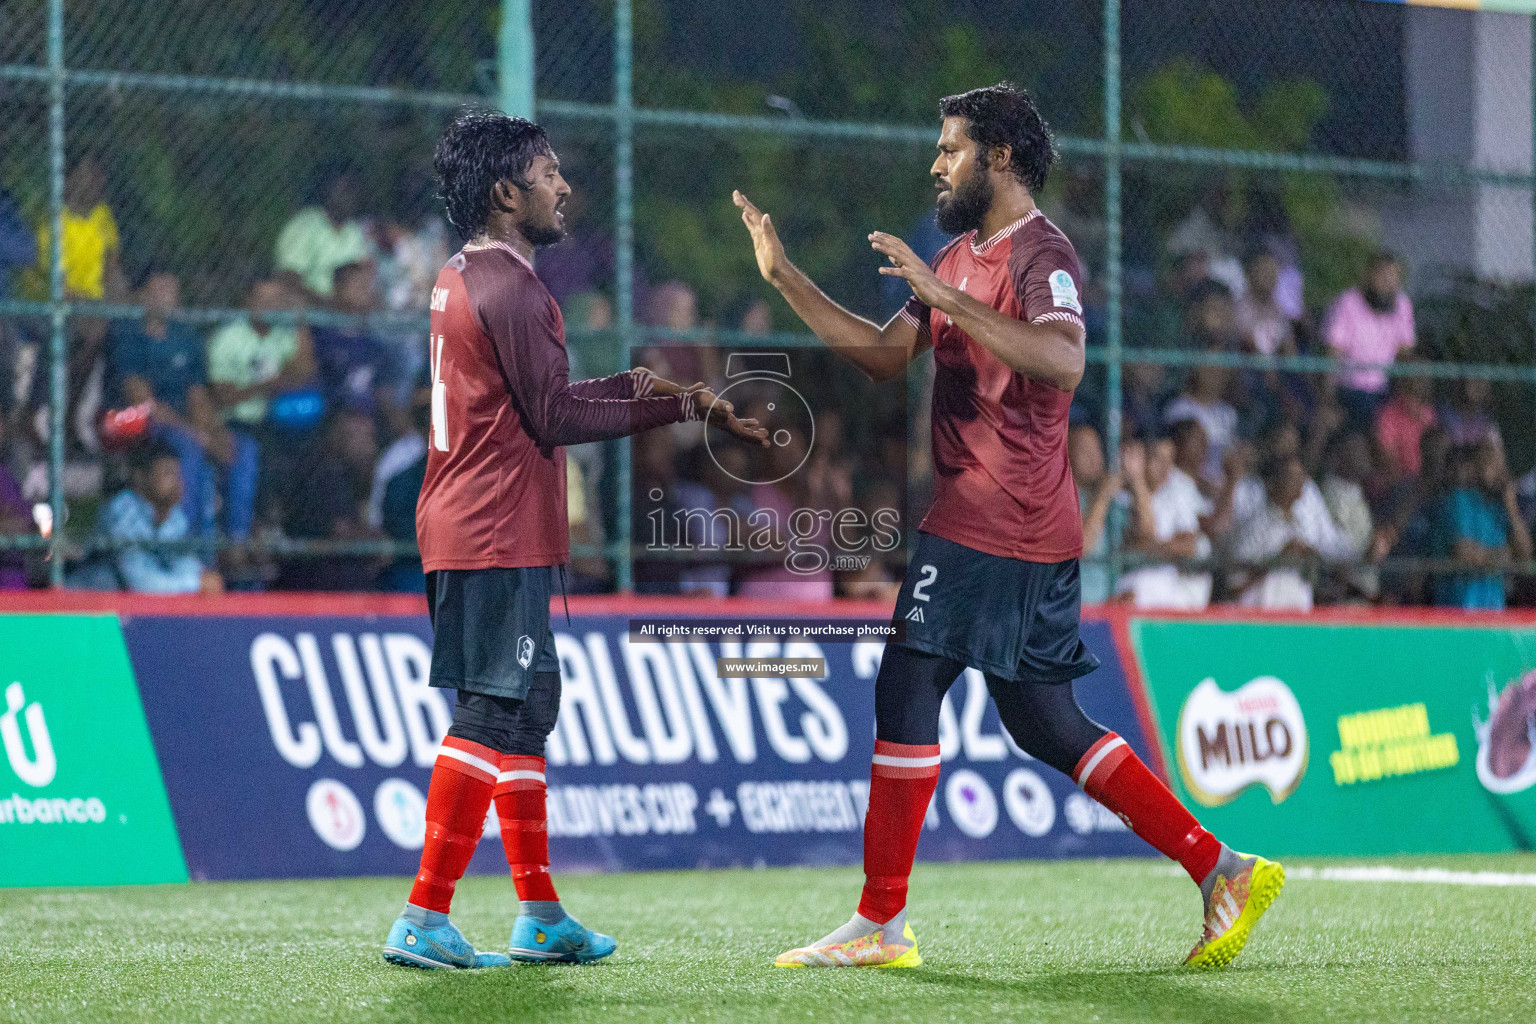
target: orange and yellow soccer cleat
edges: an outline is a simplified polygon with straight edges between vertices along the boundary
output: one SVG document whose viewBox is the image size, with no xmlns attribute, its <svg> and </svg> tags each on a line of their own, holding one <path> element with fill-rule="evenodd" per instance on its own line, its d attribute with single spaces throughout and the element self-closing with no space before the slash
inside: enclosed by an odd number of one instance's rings
<svg viewBox="0 0 1536 1024">
<path fill-rule="evenodd" d="M 1225 967 L 1243 950 L 1255 925 L 1272 904 L 1285 883 L 1284 866 L 1261 857 L 1237 854 L 1229 865 L 1225 856 L 1213 872 L 1209 892 L 1205 893 L 1206 911 L 1202 937 L 1187 957 L 1185 965 L 1195 967 Z"/>
<path fill-rule="evenodd" d="M 813 944 L 789 950 L 775 958 L 775 967 L 866 967 L 907 968 L 919 966 L 922 962 L 913 932 L 903 910 L 894 920 L 881 925 L 856 916 L 853 921 Z"/>
</svg>

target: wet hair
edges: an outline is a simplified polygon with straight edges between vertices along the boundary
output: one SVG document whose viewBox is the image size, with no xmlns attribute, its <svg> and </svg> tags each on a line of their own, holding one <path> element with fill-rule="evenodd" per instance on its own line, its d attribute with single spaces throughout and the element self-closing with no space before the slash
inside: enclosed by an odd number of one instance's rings
<svg viewBox="0 0 1536 1024">
<path fill-rule="evenodd" d="M 433 164 L 438 180 L 438 196 L 444 201 L 447 218 L 462 238 L 469 239 L 483 232 L 490 217 L 492 188 L 504 180 L 526 191 L 532 187 L 527 175 L 535 157 L 553 154 L 545 130 L 533 122 L 486 108 L 463 111 L 450 123 L 435 147 Z"/>
<path fill-rule="evenodd" d="M 1044 186 L 1056 154 L 1053 135 L 1030 94 L 1006 81 L 999 84 L 945 97 L 940 102 L 941 117 L 962 117 L 968 122 L 967 134 L 983 150 L 1005 145 L 1011 148 L 1009 169 L 1033 193 L 1038 193 Z"/>
</svg>

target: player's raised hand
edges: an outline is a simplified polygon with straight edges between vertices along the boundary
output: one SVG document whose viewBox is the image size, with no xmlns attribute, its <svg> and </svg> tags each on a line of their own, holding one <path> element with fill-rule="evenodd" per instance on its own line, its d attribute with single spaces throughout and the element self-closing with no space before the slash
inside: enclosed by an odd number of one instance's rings
<svg viewBox="0 0 1536 1024">
<path fill-rule="evenodd" d="M 770 283 L 775 283 L 777 277 L 789 263 L 770 216 L 761 212 L 741 191 L 733 191 L 733 203 L 742 210 L 742 219 L 750 234 L 757 263 L 762 277 Z"/>
<path fill-rule="evenodd" d="M 868 236 L 873 249 L 885 256 L 890 265 L 879 267 L 881 275 L 901 277 L 906 281 L 919 300 L 931 306 L 939 306 L 949 286 L 942 282 L 927 264 L 902 239 L 884 232 L 875 231 Z"/>
</svg>

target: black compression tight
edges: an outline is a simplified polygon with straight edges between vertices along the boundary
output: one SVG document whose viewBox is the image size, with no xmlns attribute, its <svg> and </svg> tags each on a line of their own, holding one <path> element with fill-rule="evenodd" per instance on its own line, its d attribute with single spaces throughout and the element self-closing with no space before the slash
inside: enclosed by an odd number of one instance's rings
<svg viewBox="0 0 1536 1024">
<path fill-rule="evenodd" d="M 1007 680 L 989 673 L 984 677 L 1004 725 L 1018 746 L 1034 757 L 1070 776 L 1084 753 L 1108 731 L 1086 716 L 1074 698 L 1072 683 L 1041 683 Z M 889 742 L 916 745 L 937 745 L 941 704 L 945 695 L 965 666 L 962 662 L 892 644 L 886 647 L 875 685 L 877 738 Z"/>
<path fill-rule="evenodd" d="M 553 730 L 559 712 L 561 695 L 561 675 L 557 672 L 536 673 L 525 700 L 476 693 L 460 690 L 449 735 L 481 744 L 502 754 L 544 756 L 546 739 Z"/>
</svg>

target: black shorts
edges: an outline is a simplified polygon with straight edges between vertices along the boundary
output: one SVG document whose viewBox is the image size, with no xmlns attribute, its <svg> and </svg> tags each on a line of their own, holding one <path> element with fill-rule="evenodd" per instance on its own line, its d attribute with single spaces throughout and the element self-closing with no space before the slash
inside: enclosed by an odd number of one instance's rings
<svg viewBox="0 0 1536 1024">
<path fill-rule="evenodd" d="M 1005 679 L 1042 683 L 1065 683 L 1093 671 L 1100 663 L 1080 640 L 1080 582 L 1078 559 L 1054 563 L 1036 563 L 989 554 L 922 532 L 897 601 L 894 622 L 905 629 L 902 646 L 955 660 Z"/>
<path fill-rule="evenodd" d="M 434 631 L 430 685 L 522 700 L 526 698 L 535 673 L 560 671 L 550 624 L 551 567 L 435 570 L 426 574 L 426 594 Z"/>
</svg>

